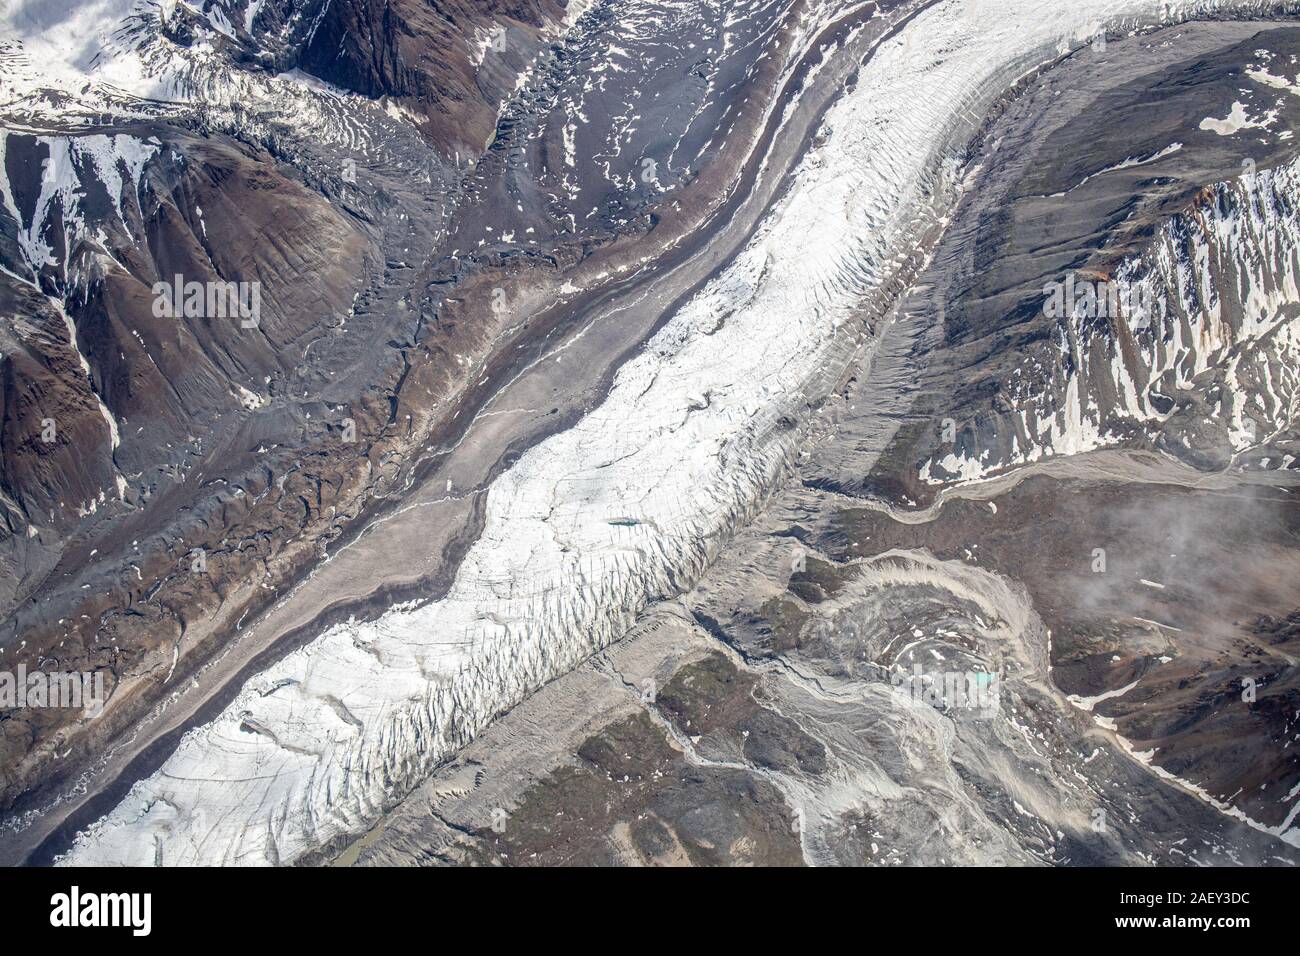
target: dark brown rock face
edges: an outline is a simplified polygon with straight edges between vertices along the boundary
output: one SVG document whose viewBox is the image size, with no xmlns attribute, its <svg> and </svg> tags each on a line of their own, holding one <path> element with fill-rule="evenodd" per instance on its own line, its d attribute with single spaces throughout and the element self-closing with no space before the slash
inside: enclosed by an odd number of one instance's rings
<svg viewBox="0 0 1300 956">
<path fill-rule="evenodd" d="M 201 137 L 165 126 L 119 134 L 57 137 L 9 134 L 3 170 L 15 204 L 1 213 L 0 307 L 18 318 L 0 334 L 0 595 L 13 648 L 5 662 L 108 672 L 110 694 L 124 678 L 165 665 L 186 621 L 220 601 L 223 535 L 249 517 L 283 468 L 271 437 L 300 427 L 283 414 L 249 432 L 247 424 L 301 367 L 311 341 L 346 317 L 380 257 L 372 230 L 259 150 L 218 135 Z M 6 767 L 17 770 L 51 732 L 80 714 L 22 709 L 0 721 L 0 747 Z M 212 553 L 212 577 L 168 610 L 141 606 L 196 548 Z M 93 569 L 100 551 L 123 560 L 125 573 Z M 216 452 L 229 470 L 213 485 L 202 474 Z M 284 521 L 253 515 L 252 541 Z M 234 575 L 247 575 L 247 545 L 225 549 L 245 557 Z"/>
<path fill-rule="evenodd" d="M 538 45 L 543 28 L 562 19 L 565 5 L 557 0 L 509 0 L 481 4 L 466 0 L 394 0 L 346 0 L 329 4 L 302 52 L 300 68 L 340 87 L 370 97 L 394 97 L 425 118 L 424 132 L 439 146 L 467 158 L 477 154 L 493 134 L 500 99 L 513 83 L 514 68 L 521 68 Z M 480 70 L 480 64 L 495 65 L 497 69 Z"/>
</svg>

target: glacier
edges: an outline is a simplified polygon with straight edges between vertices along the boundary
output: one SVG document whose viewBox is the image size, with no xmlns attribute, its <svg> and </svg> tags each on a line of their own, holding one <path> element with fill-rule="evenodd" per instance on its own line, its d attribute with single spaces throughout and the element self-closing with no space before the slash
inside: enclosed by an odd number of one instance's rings
<svg viewBox="0 0 1300 956">
<path fill-rule="evenodd" d="M 697 579 L 733 529 L 752 515 L 798 445 L 797 422 L 870 336 L 863 314 L 907 280 L 924 232 L 954 199 L 953 158 L 976 132 L 989 106 L 1021 77 L 1104 30 L 1125 32 L 1168 19 L 1273 7 L 1259 2 L 1136 0 L 951 0 L 925 10 L 870 57 L 855 84 L 828 111 L 818 143 L 800 162 L 788 189 L 740 254 L 620 370 L 605 402 L 572 427 L 529 450 L 489 490 L 484 528 L 443 599 L 395 605 L 373 621 L 336 625 L 250 680 L 217 718 L 189 731 L 158 772 L 136 783 L 116 808 L 82 832 L 60 862 L 76 864 L 286 864 L 371 826 L 401 796 L 499 714 L 623 634 L 642 609 Z"/>
</svg>

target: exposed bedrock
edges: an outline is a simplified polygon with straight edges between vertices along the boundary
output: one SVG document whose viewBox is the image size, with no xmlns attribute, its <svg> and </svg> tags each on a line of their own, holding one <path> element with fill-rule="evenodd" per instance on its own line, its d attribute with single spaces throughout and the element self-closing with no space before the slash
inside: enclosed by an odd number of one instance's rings
<svg viewBox="0 0 1300 956">
<path fill-rule="evenodd" d="M 489 9 L 468 0 L 439 0 L 435 2 L 379 2 L 375 0 L 346 0 L 322 4 L 296 62 L 301 69 L 337 86 L 373 98 L 389 95 L 420 116 L 429 138 L 452 155 L 476 156 L 495 133 L 499 105 L 513 92 L 517 79 L 566 17 L 566 4 L 558 0 L 525 0 L 494 5 Z"/>
<path fill-rule="evenodd" d="M 372 621 L 337 624 L 250 680 L 219 717 L 192 730 L 158 772 L 136 785 L 118 807 L 79 836 L 70 861 L 284 863 L 369 827 L 401 795 L 497 716 L 625 631 L 643 608 L 688 588 L 780 484 L 802 439 L 807 411 L 838 391 L 872 344 L 891 301 L 912 276 L 932 229 L 959 186 L 960 156 L 980 129 L 985 113 L 1028 68 L 1055 60 L 1063 38 L 1087 39 L 1102 23 L 1129 30 L 1167 9 L 1157 4 L 1095 2 L 1044 11 L 1037 4 L 1005 4 L 994 19 L 970 20 L 983 4 L 942 4 L 924 11 L 872 55 L 847 93 L 827 113 L 821 134 L 775 205 L 744 248 L 619 371 L 604 402 L 570 427 L 529 450 L 490 486 L 482 530 L 444 596 L 395 606 Z M 1177 14 L 1257 7 L 1177 5 Z"/>
<path fill-rule="evenodd" d="M 968 560 L 903 548 L 839 559 L 802 544 L 803 570 L 791 571 L 790 513 L 779 506 L 746 531 L 690 592 L 646 615 L 625 639 L 549 685 L 490 727 L 337 859 L 343 865 L 547 865 L 577 863 L 657 865 L 788 864 L 791 856 L 814 865 L 1167 865 L 1295 862 L 1295 849 L 1224 815 L 1189 793 L 1153 782 L 1149 771 L 1116 747 L 1047 680 L 1047 633 L 1023 588 Z M 932 678 L 976 672 L 999 677 L 978 709 L 947 698 L 942 684 L 925 684 L 914 697 L 899 677 L 916 670 Z"/>
<path fill-rule="evenodd" d="M 1270 71 L 1296 53 L 1292 30 L 1267 30 L 1268 46 L 1254 47 L 1257 28 L 1236 24 L 1193 30 L 1177 44 L 1134 39 L 1071 59 L 1009 108 L 972 160 L 982 172 L 908 308 L 916 328 L 898 334 L 899 348 L 915 348 L 921 373 L 907 402 L 914 419 L 901 425 L 878 477 L 911 501 L 927 503 L 946 482 L 976 479 L 1047 458 L 1103 447 L 1156 447 L 1207 472 L 1232 464 L 1276 468 L 1293 459 L 1289 435 L 1295 409 L 1296 225 L 1294 152 L 1288 139 L 1300 102 Z M 1246 101 L 1260 114 L 1256 124 L 1226 134 L 1214 119 Z M 856 493 L 862 477 L 826 475 L 825 485 Z"/>
<path fill-rule="evenodd" d="M 1291 61 L 1294 30 L 1262 24 L 1203 24 L 1087 50 L 1042 76 L 987 131 L 998 160 L 974 153 L 975 174 L 932 267 L 847 389 L 818 409 L 793 474 L 684 597 L 648 612 L 626 638 L 518 706 L 427 780 L 343 855 L 341 862 L 543 864 L 566 860 L 701 865 L 767 845 L 783 813 L 810 863 L 1294 864 L 1296 860 L 1295 513 L 1291 475 L 1250 456 L 1217 472 L 1150 436 L 1141 450 L 1056 451 L 997 478 L 948 488 L 940 507 L 915 507 L 938 487 L 917 486 L 915 449 L 994 390 L 963 388 L 969 376 L 1021 368 L 1015 381 L 1043 396 L 1074 368 L 1074 351 L 1037 348 L 1035 332 L 1061 327 L 1042 311 L 1043 285 L 1073 269 L 1087 276 L 1093 255 L 1168 257 L 1168 236 L 1205 221 L 1206 205 L 1242 226 L 1227 240 L 1208 225 L 1220 255 L 1207 277 L 1189 266 L 1182 281 L 1215 296 L 1262 304 L 1260 289 L 1287 289 L 1284 232 L 1262 227 L 1261 218 L 1294 205 L 1288 170 L 1271 177 L 1262 203 L 1249 164 L 1290 166 L 1289 126 L 1280 119 L 1258 133 L 1196 137 L 1202 119 L 1229 116 L 1244 70 Z M 672 756 L 661 763 L 630 761 L 609 781 L 593 757 L 642 717 L 659 730 L 638 731 L 638 739 L 667 740 Z M 1054 197 L 1035 217 L 1007 205 L 996 174 L 1019 156 L 1039 175 L 1066 163 L 1061 183 L 1035 184 L 1028 195 Z M 940 677 L 1001 674 L 999 707 L 975 714 L 945 697 Z M 722 773 L 774 785 L 749 797 L 763 812 L 742 817 Z M 918 709 L 897 683 L 916 667 L 935 694 Z M 1038 311 L 1007 309 L 994 290 L 1022 281 Z M 1135 143 L 1126 103 L 1139 104 L 1152 140 Z M 942 311 L 924 307 L 946 283 L 982 294 L 950 294 Z M 1244 310 L 1223 309 L 1222 335 L 1239 337 Z M 1091 332 L 1094 368 L 1117 340 Z M 781 727 L 745 719 L 755 707 L 779 712 Z M 1286 375 L 1294 359 L 1262 348 L 1263 359 Z M 1252 210 L 1240 215 L 1208 200 L 1233 195 Z M 1257 414 L 1276 407 L 1267 394 L 1245 400 Z M 1051 131 L 1080 117 L 1077 142 Z M 999 249 L 970 268 L 962 250 Z M 1187 370 L 1213 356 L 1186 349 Z M 1264 326 L 1287 310 L 1255 310 Z M 1047 162 L 1039 135 L 1059 149 Z M 1257 103 L 1287 115 L 1271 95 Z M 822 753 L 815 769 L 796 756 Z"/>
<path fill-rule="evenodd" d="M 66 713 L 23 714 L 7 722 L 15 774 L 5 779 L 8 822 L 18 828 L 82 800 L 103 762 L 129 761 L 260 654 L 401 596 L 436 594 L 450 583 L 447 569 L 426 570 L 446 550 L 450 568 L 479 530 L 482 488 L 529 445 L 575 419 L 606 390 L 612 369 L 662 321 L 662 313 L 727 253 L 724 243 L 700 257 L 692 233 L 715 217 L 738 243 L 776 191 L 776 181 L 739 196 L 734 182 L 789 163 L 767 148 L 779 124 L 802 128 L 812 117 L 782 115 L 783 106 L 823 58 L 817 44 L 861 24 L 876 9 L 825 6 L 804 18 L 806 4 L 764 3 L 729 21 L 712 15 L 724 5 L 663 7 L 643 1 L 618 18 L 597 7 L 538 58 L 502 116 L 484 161 L 461 166 L 427 143 L 397 105 L 323 87 L 300 74 L 231 70 L 228 49 L 154 42 L 148 22 L 135 24 L 136 51 L 177 98 L 156 121 L 135 117 L 109 136 L 14 133 L 14 232 L 51 241 L 50 288 L 22 285 L 26 259 L 17 238 L 11 248 L 18 288 L 66 300 L 90 373 L 68 380 L 134 435 L 157 437 L 144 411 L 157 408 L 177 433 L 153 487 L 119 497 L 107 416 L 95 452 L 71 459 L 63 480 L 95 489 L 93 501 L 59 537 L 14 537 L 50 545 L 21 553 L 27 601 L 13 614 L 6 661 L 106 670 L 110 695 L 108 711 L 93 723 Z M 340 593 L 320 592 L 286 630 L 249 635 L 250 625 L 297 593 L 325 558 L 345 552 L 378 515 L 400 513 L 406 493 L 433 483 L 446 500 L 464 500 L 463 526 L 446 530 L 409 581 L 369 580 L 378 563 Z M 158 319 L 153 295 L 109 297 L 64 275 L 63 209 L 73 210 L 80 249 L 106 244 L 131 283 L 180 264 L 188 281 L 235 281 L 256 265 L 263 299 L 281 310 L 267 328 Z M 166 381 L 148 396 L 109 389 L 96 373 L 97 362 L 154 372 L 153 338 L 131 336 L 122 356 L 94 345 L 103 328 L 130 331 L 139 325 L 194 338 L 197 389 L 228 375 L 225 415 L 179 408 Z M 590 367 L 559 377 L 513 438 L 479 412 L 502 388 L 536 368 L 549 350 L 564 351 L 596 319 L 605 321 Z M 30 93 L 9 106 L 28 125 L 83 122 L 103 91 L 78 79 L 74 94 Z M 707 74 L 689 82 L 687 105 L 648 130 L 614 105 L 653 88 L 671 91 L 702 70 L 700 56 L 712 58 Z M 456 454 L 470 429 L 489 433 L 481 473 L 448 495 L 439 465 Z M 154 188 L 167 188 L 165 254 L 156 254 L 139 209 L 152 209 Z M 574 222 L 550 195 L 562 183 L 566 195 L 600 195 L 603 212 Z M 70 143 L 58 187 L 43 195 L 44 139 Z M 566 135 L 605 158 L 579 171 L 563 161 Z M 684 45 L 664 55 L 666 34 L 701 40 L 704 29 L 716 38 L 696 56 Z M 636 284 L 684 263 L 683 274 L 647 296 Z M 659 183 L 640 180 L 645 152 L 662 159 Z M 139 169 L 111 154 L 137 148 L 148 155 Z M 124 415 L 113 404 L 124 396 L 143 405 Z M 724 119 L 732 136 L 713 142 Z M 207 256 L 209 233 L 224 245 Z"/>
<path fill-rule="evenodd" d="M 1176 47 L 1153 35 L 1110 44 L 1103 54 L 1074 58 L 1042 78 L 990 128 L 976 178 L 918 290 L 886 334 L 871 368 L 826 415 L 825 440 L 800 470 L 809 494 L 828 493 L 827 551 L 866 556 L 888 546 L 921 548 L 988 567 L 1025 586 L 1050 633 L 1054 684 L 1121 748 L 1217 810 L 1294 842 L 1300 769 L 1292 748 L 1297 700 L 1294 672 L 1295 550 L 1295 201 L 1292 94 L 1270 76 L 1297 54 L 1293 28 L 1209 23 L 1187 29 Z M 1101 315 L 1085 298 L 1118 277 L 1139 289 L 1145 316 L 1126 307 Z M 1246 100 L 1262 112 L 1261 126 L 1225 132 L 1216 120 Z M 1062 314 L 1051 301 L 1069 277 L 1076 282 L 1076 306 Z M 1129 104 L 1146 103 L 1142 137 L 1135 142 Z M 1114 67 L 1139 60 L 1144 75 L 1132 81 Z M 887 410 L 876 418 L 850 414 L 853 407 Z M 1168 112 L 1148 106 L 1173 92 Z"/>
</svg>

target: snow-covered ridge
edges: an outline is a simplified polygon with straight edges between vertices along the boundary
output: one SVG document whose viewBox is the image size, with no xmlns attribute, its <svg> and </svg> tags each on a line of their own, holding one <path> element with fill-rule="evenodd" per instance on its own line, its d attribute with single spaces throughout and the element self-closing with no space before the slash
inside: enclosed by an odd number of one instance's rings
<svg viewBox="0 0 1300 956">
<path fill-rule="evenodd" d="M 265 0 L 14 0 L 0 9 L 0 67 L 6 78 L 5 98 L 21 98 L 42 90 L 58 90 L 75 99 L 105 93 L 145 100 L 178 101 L 200 96 L 203 79 L 195 74 L 230 67 L 230 52 L 243 45 L 247 53 L 267 51 L 258 41 L 256 22 Z M 282 0 L 276 3 L 281 36 L 260 38 L 284 44 L 308 15 L 317 16 L 327 5 L 308 0 Z"/>
<path fill-rule="evenodd" d="M 265 37 L 252 35 L 253 18 L 266 5 L 260 0 L 249 0 L 240 19 L 236 3 L 135 0 L 16 0 L 10 7 L 0 7 L 0 109 L 8 126 L 30 132 L 98 127 L 106 114 L 120 120 L 161 118 L 193 127 L 234 132 L 250 142 L 286 134 L 288 130 L 302 130 L 315 146 L 328 145 L 359 154 L 373 154 L 391 166 L 393 155 L 403 152 L 392 143 L 417 138 L 414 117 L 386 98 L 374 99 L 345 91 L 294 69 L 274 74 L 247 62 Z M 306 16 L 320 17 L 329 5 L 305 0 L 283 0 L 286 21 L 276 42 L 282 46 Z M 197 35 L 184 46 L 169 37 L 168 27 L 183 16 Z M 248 24 L 237 38 L 232 31 L 235 20 Z"/>
<path fill-rule="evenodd" d="M 1000 470 L 1054 456 L 1075 454 L 1121 443 L 1136 435 L 1153 434 L 1178 410 L 1173 393 L 1219 385 L 1222 398 L 1207 410 L 1207 419 L 1222 424 L 1233 453 L 1258 447 L 1297 422 L 1300 411 L 1300 161 L 1246 175 L 1211 187 L 1192 210 L 1163 224 L 1145 253 L 1122 262 L 1115 272 L 1115 285 L 1129 289 L 1132 301 L 1148 308 L 1111 318 L 1089 317 L 1082 301 L 1058 326 L 1059 365 L 1050 369 L 1026 366 L 1009 420 L 998 424 L 1011 433 L 1008 451 L 964 449 L 924 465 L 920 477 L 933 483 L 976 480 Z"/>
<path fill-rule="evenodd" d="M 24 217 L 17 207 L 14 188 L 5 172 L 9 131 L 0 129 L 0 199 L 17 225 L 17 239 L 24 262 L 32 271 L 31 282 L 44 267 L 58 265 L 51 246 L 49 231 L 55 221 L 63 224 L 65 249 L 74 249 L 84 240 L 96 240 L 96 231 L 86 221 L 85 204 L 91 184 L 102 186 L 115 210 L 119 221 L 124 223 L 123 196 L 138 196 L 144 165 L 161 149 L 158 142 L 124 134 L 104 135 L 35 137 L 48 151 L 40 182 L 40 190 L 30 217 Z"/>
<path fill-rule="evenodd" d="M 125 230 L 124 200 L 138 203 L 141 178 L 145 165 L 160 150 L 160 144 L 126 134 L 36 138 L 48 150 L 32 212 L 26 218 L 18 208 L 15 189 L 6 172 L 10 132 L 0 128 L 0 204 L 15 223 L 15 237 L 21 261 L 14 262 L 10 275 L 46 296 L 52 308 L 65 324 L 70 351 L 77 357 L 89 392 L 93 395 L 108 432 L 110 451 L 122 443 L 118 423 L 95 387 L 90 364 L 81 351 L 74 322 L 67 312 L 68 303 L 77 291 L 86 296 L 91 283 L 114 265 L 101 223 L 87 221 L 86 202 L 91 185 L 103 189 L 116 212 L 117 220 Z M 60 261 L 51 243 L 54 229 L 61 229 L 61 249 L 82 251 L 67 261 Z M 102 489 L 97 497 L 76 506 L 80 516 L 92 515 L 105 500 L 106 492 Z M 126 479 L 118 471 L 114 485 L 118 499 L 125 498 Z"/>
<path fill-rule="evenodd" d="M 188 733 L 161 770 L 135 785 L 118 807 L 79 836 L 65 863 L 285 864 L 334 839 L 369 827 L 393 801 L 501 712 L 620 635 L 644 606 L 691 583 L 778 476 L 797 439 L 781 420 L 799 420 L 806 402 L 843 363 L 862 307 L 899 275 L 936 193 L 944 159 L 970 135 L 990 101 L 1030 68 L 1055 56 L 1063 43 L 1080 43 L 1107 22 L 1133 26 L 1140 17 L 1259 6 L 1226 2 L 1170 3 L 1159 0 L 970 0 L 940 4 L 923 14 L 868 62 L 859 83 L 827 113 L 823 143 L 804 157 L 789 191 L 736 260 L 668 323 L 642 354 L 622 368 L 605 403 L 569 430 L 532 449 L 491 487 L 483 535 L 467 555 L 445 599 L 394 607 L 374 622 L 338 625 L 254 678 L 217 719 Z"/>
<path fill-rule="evenodd" d="M 120 120 L 163 118 L 216 129 L 238 130 L 255 139 L 290 125 L 310 132 L 313 142 L 358 152 L 390 152 L 383 147 L 395 136 L 415 135 L 409 119 L 394 120 L 387 104 L 342 91 L 295 71 L 275 75 L 234 67 L 226 50 L 203 41 L 184 48 L 166 39 L 162 24 L 170 8 L 137 0 L 109 0 L 88 4 L 62 19 L 29 3 L 0 17 L 0 107 L 10 128 L 27 132 L 97 126 L 106 113 Z"/>
</svg>

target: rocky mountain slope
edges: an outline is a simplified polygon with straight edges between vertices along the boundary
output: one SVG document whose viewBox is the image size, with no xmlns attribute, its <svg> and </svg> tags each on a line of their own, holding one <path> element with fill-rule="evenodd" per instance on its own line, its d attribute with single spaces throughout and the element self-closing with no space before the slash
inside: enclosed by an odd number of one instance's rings
<svg viewBox="0 0 1300 956">
<path fill-rule="evenodd" d="M 458 20 L 456 50 L 475 65 L 477 97 L 501 114 L 487 152 L 465 157 L 444 133 L 471 128 L 466 100 L 420 101 L 447 120 L 420 118 L 410 97 L 353 94 L 306 71 L 301 25 L 306 8 L 208 13 L 181 38 L 193 8 L 96 11 L 121 17 L 119 30 L 92 25 L 81 10 L 19 9 L 5 40 L 8 196 L 13 198 L 5 280 L 40 309 L 64 310 L 61 342 L 87 358 L 81 374 L 57 375 L 58 387 L 79 390 L 81 407 L 29 456 L 47 463 L 38 478 L 12 457 L 10 564 L 15 573 L 5 662 L 104 672 L 109 705 L 98 719 L 48 709 L 7 713 L 4 723 L 6 817 L 26 855 L 37 832 L 82 803 L 117 761 L 128 762 L 188 709 L 222 688 L 245 663 L 301 630 L 246 627 L 308 595 L 308 620 L 325 622 L 383 599 L 390 585 L 361 574 L 334 596 L 303 587 L 325 558 L 345 553 L 378 515 L 398 512 L 411 486 L 424 487 L 430 469 L 461 445 L 478 409 L 552 341 L 583 326 L 580 286 L 641 270 L 646 249 L 672 249 L 725 204 L 772 108 L 773 90 L 794 82 L 809 46 L 834 14 L 763 3 L 731 22 L 704 8 L 646 3 L 617 19 L 608 8 L 572 9 L 536 28 L 537 14 L 501 9 Z M 697 76 L 703 55 L 684 42 L 668 56 L 660 49 L 669 29 L 699 40 L 701 28 L 719 37 L 708 52 L 736 54 L 687 87 L 696 104 L 643 131 L 635 115 L 601 105 Z M 158 315 L 155 285 L 178 275 L 188 282 L 257 284 L 259 316 Z M 563 161 L 576 135 L 614 151 L 580 180 Z M 601 189 L 604 205 L 578 222 L 552 193 L 562 179 L 566 190 Z M 551 431 L 589 400 L 577 391 L 543 408 L 537 428 Z M 644 334 L 632 323 L 589 368 L 595 389 L 611 362 Z M 26 428 L 52 415 L 37 404 L 5 437 L 24 449 L 37 439 Z M 652 219 L 643 211 L 669 188 L 691 200 Z M 661 157 L 663 182 L 647 182 L 635 147 Z M 77 31 L 96 34 L 102 53 L 87 61 L 71 42 Z M 111 115 L 121 161 L 92 139 Z M 713 143 L 720 114 L 749 133 Z M 98 263 L 94 273 L 64 266 L 68 254 Z M 34 371 L 29 393 L 57 387 Z M 35 514 L 46 500 L 62 502 L 54 518 Z M 466 72 L 455 52 L 437 66 Z"/>
<path fill-rule="evenodd" d="M 1296 401 L 1298 36 L 1290 3 L 986 0 L 521 3 L 279 2 L 132 7 L 109 0 L 101 8 L 20 6 L 5 29 L 0 297 L 8 308 L 3 357 L 4 665 L 104 671 L 110 693 L 102 716 L 47 709 L 9 710 L 0 721 L 5 861 L 149 864 L 457 861 L 1029 863 L 1295 862 L 1293 479 Z M 954 707 L 950 675 L 974 675 L 980 708 Z M 185 285 L 244 297 L 226 313 Z"/>
<path fill-rule="evenodd" d="M 1004 109 L 967 156 L 964 194 L 926 270 L 884 326 L 877 349 L 817 411 L 806 442 L 764 509 L 684 595 L 656 606 L 623 640 L 519 707 L 427 780 L 340 858 L 343 864 L 473 863 L 494 865 L 779 863 L 792 840 L 807 863 L 902 864 L 1003 863 L 1163 865 L 1296 863 L 1295 483 L 1286 454 L 1292 420 L 1277 398 L 1295 364 L 1283 347 L 1294 305 L 1288 232 L 1294 194 L 1288 101 L 1261 97 L 1279 116 L 1268 128 L 1225 135 L 1198 127 L 1242 99 L 1241 73 L 1296 60 L 1295 30 L 1243 23 L 1194 25 L 1084 49 L 1042 75 Z M 1266 439 L 1231 462 L 1188 454 L 1228 442 L 1225 418 L 1207 418 L 1205 431 L 1178 429 L 1172 404 L 1135 422 L 1120 371 L 1149 384 L 1151 367 L 1180 344 L 1187 382 L 1171 396 L 1189 405 L 1210 391 L 1208 370 L 1254 363 L 1265 375 L 1237 379 L 1223 401 L 1271 423 Z M 1051 283 L 1114 276 L 1116 261 L 1147 265 L 1168 280 L 1146 302 L 1162 324 L 1130 331 L 1128 313 L 1066 315 L 1053 308 Z M 1027 419 L 1040 424 L 1038 454 L 1006 463 L 974 441 Z M 948 435 L 989 474 L 920 479 Z M 1092 452 L 1058 440 L 1088 415 L 1115 427 Z M 984 674 L 987 699 L 974 706 L 947 681 Z M 1129 104 L 1138 105 L 1151 140 L 1135 142 Z M 1220 330 L 1212 349 L 1187 328 Z M 1095 371 L 1078 374 L 1081 353 Z"/>
<path fill-rule="evenodd" d="M 310 28 L 350 15 L 344 4 L 102 8 L 25 5 L 9 13 L 3 55 L 5 105 L 0 186 L 0 294 L 5 306 L 0 496 L 5 516 L 0 550 L 6 662 L 101 671 L 114 704 L 99 728 L 51 710 L 5 715 L 5 801 L 10 807 L 59 750 L 90 757 L 167 694 L 167 684 L 219 652 L 239 617 L 275 596 L 356 515 L 382 473 L 379 433 L 389 426 L 401 440 L 392 403 L 410 369 L 401 346 L 421 337 L 412 249 L 433 248 L 455 205 L 458 157 L 453 132 L 479 126 L 474 151 L 491 131 L 501 100 L 563 22 L 564 10 L 506 9 L 469 18 L 447 9 L 421 26 L 425 43 L 451 44 L 436 66 L 483 79 L 463 89 L 425 80 L 408 89 L 351 95 L 313 70 Z M 159 291 L 203 285 L 197 310 Z M 81 57 L 73 42 L 88 30 L 99 33 L 100 54 Z M 480 36 L 503 23 L 513 39 L 482 48 Z M 237 297 L 227 303 L 210 297 L 227 282 Z"/>
</svg>

